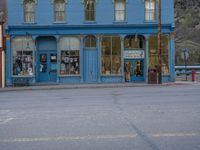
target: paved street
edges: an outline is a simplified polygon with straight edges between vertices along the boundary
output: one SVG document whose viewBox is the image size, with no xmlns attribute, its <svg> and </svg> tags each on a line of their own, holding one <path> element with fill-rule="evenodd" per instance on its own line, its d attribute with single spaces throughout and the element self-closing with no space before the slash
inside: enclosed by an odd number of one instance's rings
<svg viewBox="0 0 200 150">
<path fill-rule="evenodd" d="M 200 150 L 200 85 L 173 85 L 171 86 L 126 87 L 120 88 L 101 88 L 45 90 L 0 92 L 0 150 Z"/>
</svg>

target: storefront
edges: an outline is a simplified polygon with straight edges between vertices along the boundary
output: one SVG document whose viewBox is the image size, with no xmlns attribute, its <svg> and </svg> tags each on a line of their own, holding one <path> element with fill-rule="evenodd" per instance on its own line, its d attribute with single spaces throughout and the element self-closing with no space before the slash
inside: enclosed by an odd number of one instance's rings
<svg viewBox="0 0 200 150">
<path fill-rule="evenodd" d="M 66 35 L 68 34 L 58 35 L 30 35 L 30 34 L 15 36 L 11 36 L 10 39 L 10 50 L 7 54 L 7 61 L 10 55 L 10 64 L 7 64 L 7 85 L 17 85 L 18 81 L 23 82 L 29 85 L 42 84 L 49 84 L 53 83 L 66 84 L 89 83 L 108 83 L 139 82 L 148 82 L 148 68 L 156 68 L 158 63 L 157 58 L 157 36 L 154 34 L 147 35 L 139 34 L 104 34 L 74 34 Z M 173 81 L 172 71 L 173 67 L 173 62 L 170 58 L 172 55 L 173 40 L 170 35 L 170 34 L 165 33 L 162 38 L 163 42 L 162 47 L 162 64 L 163 82 Z"/>
</svg>

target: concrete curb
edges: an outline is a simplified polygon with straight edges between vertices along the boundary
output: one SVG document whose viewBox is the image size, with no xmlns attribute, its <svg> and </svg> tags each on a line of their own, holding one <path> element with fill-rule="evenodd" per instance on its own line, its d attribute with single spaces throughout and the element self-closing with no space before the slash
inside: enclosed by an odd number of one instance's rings
<svg viewBox="0 0 200 150">
<path fill-rule="evenodd" d="M 0 92 L 6 92 L 23 91 L 41 90 L 51 90 L 68 89 L 77 89 L 94 88 L 113 88 L 130 87 L 144 87 L 161 86 L 166 86 L 183 85 L 200 85 L 200 83 L 188 82 L 169 82 L 171 83 L 156 84 L 138 83 L 113 83 L 107 84 L 109 83 L 101 84 L 69 84 L 65 85 L 61 84 L 53 85 L 43 85 L 33 86 L 15 87 L 9 87 L 1 89 L 0 88 Z"/>
</svg>

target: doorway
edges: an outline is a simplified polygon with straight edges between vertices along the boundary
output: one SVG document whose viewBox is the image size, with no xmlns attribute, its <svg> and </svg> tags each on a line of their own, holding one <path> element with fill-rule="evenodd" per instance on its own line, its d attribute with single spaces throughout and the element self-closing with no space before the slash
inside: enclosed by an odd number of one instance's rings
<svg viewBox="0 0 200 150">
<path fill-rule="evenodd" d="M 55 51 L 40 51 L 38 54 L 39 62 L 38 67 L 39 65 L 38 70 L 38 76 L 39 82 L 56 82 L 57 76 L 57 52 Z"/>
<path fill-rule="evenodd" d="M 56 82 L 57 80 L 57 52 L 56 47 L 57 49 L 56 39 L 53 37 L 38 37 L 36 43 L 37 41 L 37 82 L 41 82 L 45 83 L 52 82 Z"/>
<path fill-rule="evenodd" d="M 97 82 L 97 59 L 98 61 L 97 56 L 97 50 L 95 49 L 85 49 L 84 52 L 84 82 L 89 83 L 93 83 Z"/>
<path fill-rule="evenodd" d="M 124 68 L 125 74 L 124 72 L 125 76 L 125 81 L 130 82 L 135 82 L 144 81 L 144 59 L 126 59 L 124 63 L 125 67 L 124 65 L 125 70 Z M 128 75 L 127 73 L 128 71 Z M 128 77 L 128 81 L 127 79 Z"/>
</svg>

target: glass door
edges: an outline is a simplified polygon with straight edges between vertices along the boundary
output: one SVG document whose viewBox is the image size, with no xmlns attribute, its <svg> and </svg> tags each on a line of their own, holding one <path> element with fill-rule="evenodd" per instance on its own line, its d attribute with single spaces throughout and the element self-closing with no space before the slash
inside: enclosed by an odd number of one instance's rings
<svg viewBox="0 0 200 150">
<path fill-rule="evenodd" d="M 38 67 L 38 81 L 41 82 L 56 82 L 57 74 L 57 55 L 56 51 L 39 51 L 38 58 L 39 58 Z"/>
</svg>

